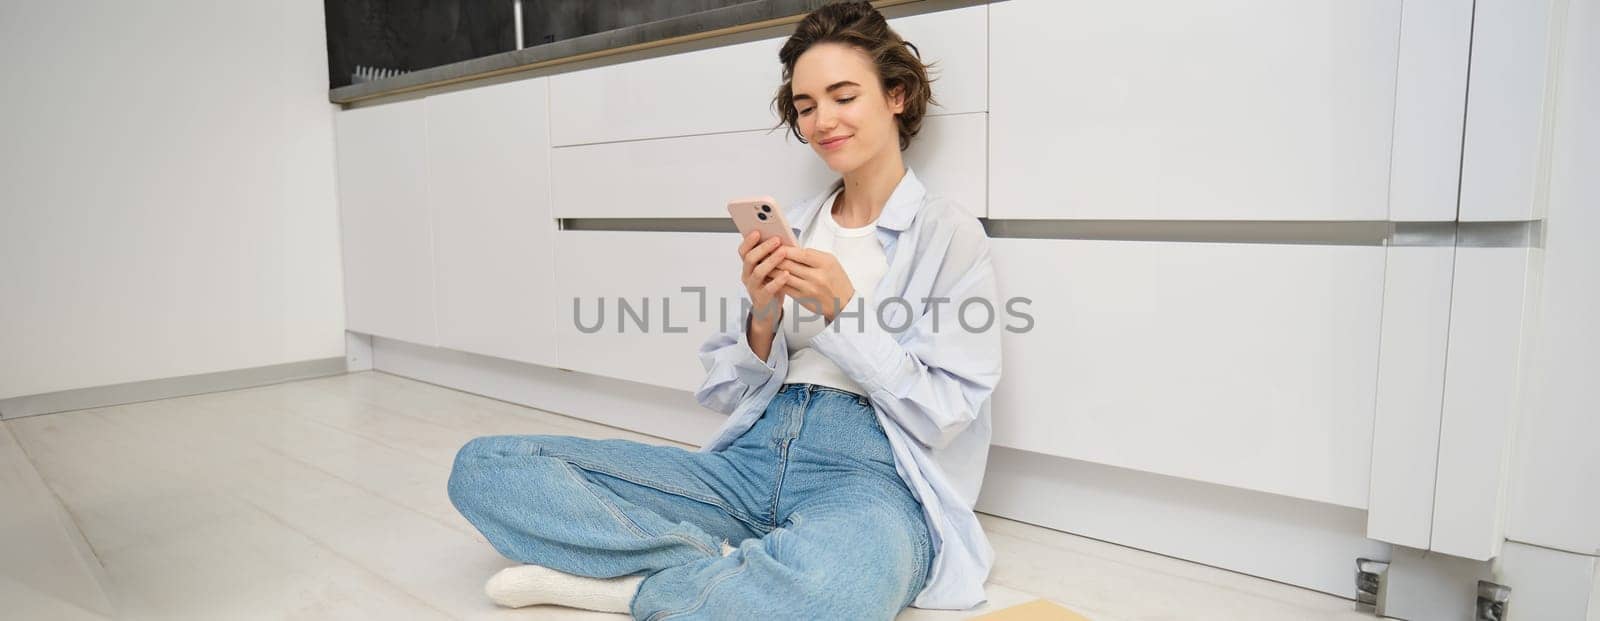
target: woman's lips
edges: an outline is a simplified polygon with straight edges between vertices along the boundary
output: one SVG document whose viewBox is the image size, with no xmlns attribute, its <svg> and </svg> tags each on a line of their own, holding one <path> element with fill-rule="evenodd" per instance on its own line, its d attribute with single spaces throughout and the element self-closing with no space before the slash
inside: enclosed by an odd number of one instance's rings
<svg viewBox="0 0 1600 621">
<path fill-rule="evenodd" d="M 825 150 L 835 150 L 842 147 L 852 136 L 844 136 L 819 142 L 819 145 Z"/>
</svg>

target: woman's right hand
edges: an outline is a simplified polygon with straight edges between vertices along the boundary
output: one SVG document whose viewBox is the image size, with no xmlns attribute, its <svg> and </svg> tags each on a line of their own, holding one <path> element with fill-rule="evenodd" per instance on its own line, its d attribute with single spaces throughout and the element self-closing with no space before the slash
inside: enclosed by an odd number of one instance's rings
<svg viewBox="0 0 1600 621">
<path fill-rule="evenodd" d="M 775 266 L 784 260 L 787 249 L 781 245 L 781 239 L 774 236 L 758 242 L 761 233 L 753 230 L 746 235 L 738 248 L 743 265 L 741 277 L 753 306 L 751 327 L 758 327 L 758 320 L 764 320 L 759 327 L 774 331 L 781 317 L 782 306 L 785 297 L 782 291 L 789 278 L 788 271 L 775 270 Z"/>
</svg>

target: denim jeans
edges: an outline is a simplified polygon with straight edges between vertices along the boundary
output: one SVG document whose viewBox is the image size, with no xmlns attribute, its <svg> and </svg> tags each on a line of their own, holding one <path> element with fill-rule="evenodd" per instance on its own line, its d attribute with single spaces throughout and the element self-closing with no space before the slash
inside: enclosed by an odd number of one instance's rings
<svg viewBox="0 0 1600 621">
<path fill-rule="evenodd" d="M 449 496 L 456 507 L 505 557 L 582 576 L 605 578 L 637 574 L 646 575 L 629 607 L 635 619 L 892 619 L 915 598 L 926 582 L 932 559 L 930 536 L 920 505 L 899 477 L 887 438 L 870 403 L 859 395 L 817 384 L 783 385 L 759 420 L 725 450 L 701 453 L 619 439 L 593 439 L 556 435 L 492 436 L 473 439 L 459 451 L 449 483 Z M 719 549 L 725 540 L 738 549 L 724 557 Z"/>
</svg>

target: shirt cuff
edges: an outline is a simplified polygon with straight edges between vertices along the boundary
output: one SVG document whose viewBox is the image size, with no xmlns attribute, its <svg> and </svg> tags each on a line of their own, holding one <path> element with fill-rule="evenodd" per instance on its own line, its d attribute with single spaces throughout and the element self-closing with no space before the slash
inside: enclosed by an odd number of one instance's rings
<svg viewBox="0 0 1600 621">
<path fill-rule="evenodd" d="M 762 360 L 756 356 L 748 340 L 748 330 L 751 314 L 747 311 L 745 320 L 741 326 L 738 339 L 739 345 L 736 349 L 739 355 L 734 364 L 740 382 L 751 388 L 761 387 L 776 373 L 778 360 L 787 356 L 785 337 L 782 329 L 776 330 L 767 361 Z"/>
</svg>

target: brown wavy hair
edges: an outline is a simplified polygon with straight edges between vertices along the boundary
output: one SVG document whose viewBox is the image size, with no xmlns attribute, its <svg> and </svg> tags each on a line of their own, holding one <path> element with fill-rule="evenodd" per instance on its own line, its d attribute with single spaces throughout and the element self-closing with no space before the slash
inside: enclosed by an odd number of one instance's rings
<svg viewBox="0 0 1600 621">
<path fill-rule="evenodd" d="M 779 59 L 783 66 L 782 83 L 773 100 L 773 106 L 780 118 L 779 128 L 787 124 L 792 134 L 803 144 L 808 142 L 799 130 L 799 114 L 793 102 L 792 78 L 796 62 L 804 52 L 819 43 L 843 43 L 865 52 L 874 65 L 886 96 L 898 87 L 904 93 L 904 109 L 897 117 L 900 150 L 904 151 L 918 132 L 928 107 L 934 103 L 928 68 L 915 45 L 903 39 L 889 27 L 885 18 L 866 1 L 853 1 L 824 5 L 803 18 L 779 52 Z"/>
</svg>

